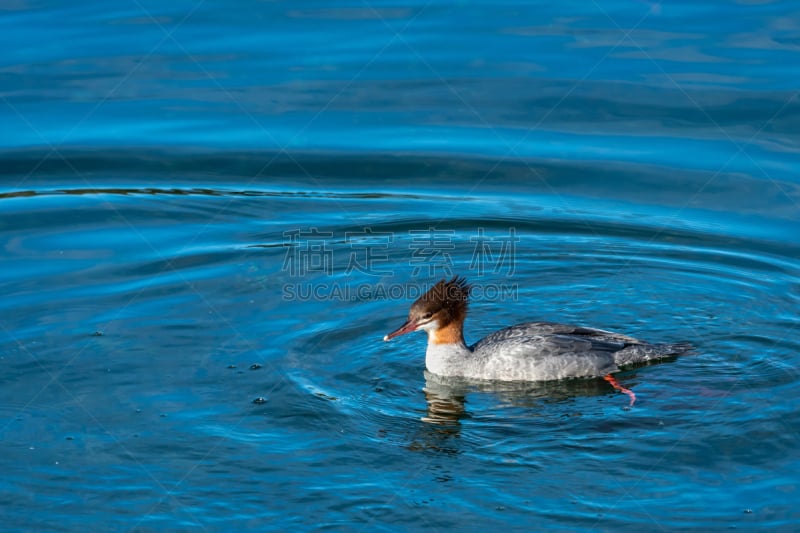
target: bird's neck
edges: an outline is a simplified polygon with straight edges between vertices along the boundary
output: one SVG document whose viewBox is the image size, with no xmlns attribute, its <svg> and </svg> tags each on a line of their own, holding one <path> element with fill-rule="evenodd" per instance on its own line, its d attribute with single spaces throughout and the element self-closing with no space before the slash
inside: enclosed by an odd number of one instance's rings
<svg viewBox="0 0 800 533">
<path fill-rule="evenodd" d="M 463 333 L 463 323 L 452 322 L 444 327 L 428 331 L 428 344 L 426 352 L 426 367 L 432 373 L 446 376 L 461 375 L 466 362 L 465 358 L 469 356 L 471 352 L 464 342 Z"/>
<path fill-rule="evenodd" d="M 463 322 L 453 321 L 444 326 L 434 330 L 429 331 L 429 344 L 457 344 L 464 345 L 463 328 Z"/>
</svg>

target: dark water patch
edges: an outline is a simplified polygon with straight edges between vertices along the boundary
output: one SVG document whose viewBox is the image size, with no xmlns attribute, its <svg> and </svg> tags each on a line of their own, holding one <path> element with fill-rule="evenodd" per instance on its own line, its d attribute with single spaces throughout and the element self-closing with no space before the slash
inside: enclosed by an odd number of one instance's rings
<svg viewBox="0 0 800 533">
<path fill-rule="evenodd" d="M 37 184 L 37 177 L 48 176 L 49 181 L 85 182 L 86 189 L 72 189 L 71 194 L 86 194 L 97 189 L 96 184 L 149 182 L 145 187 L 106 187 L 121 194 L 232 195 L 315 195 L 297 189 L 298 182 L 311 191 L 321 188 L 343 188 L 342 193 L 381 196 L 386 193 L 409 199 L 430 190 L 455 192 L 458 196 L 496 192 L 551 195 L 555 189 L 565 198 L 576 192 L 614 200 L 657 205 L 768 214 L 773 217 L 796 219 L 796 205 L 800 195 L 794 174 L 782 176 L 773 171 L 765 177 L 758 167 L 741 172 L 717 166 L 705 173 L 692 168 L 676 172 L 670 165 L 632 164 L 623 158 L 618 162 L 590 158 L 585 162 L 549 158 L 491 157 L 460 154 L 410 152 L 384 155 L 295 152 L 251 152 L 208 154 L 157 151 L 148 156 L 145 148 L 134 152 L 107 153 L 102 156 L 72 151 L 62 159 L 44 158 L 46 152 L 4 153 L 2 170 L 13 176 L 34 174 L 18 182 Z M 155 185 L 162 175 L 169 175 L 172 182 L 187 182 L 187 188 L 166 188 Z M 270 191 L 257 186 L 267 182 L 280 184 L 288 190 Z M 624 180 L 626 187 L 611 191 L 605 184 Z M 15 188 L 4 195 L 30 195 L 30 190 Z M 353 187 L 370 183 L 372 191 L 352 192 Z M 226 182 L 248 185 L 244 189 L 219 187 Z M 209 182 L 217 187 L 197 187 L 197 181 Z M 320 191 L 323 196 L 337 193 Z"/>
<path fill-rule="evenodd" d="M 39 196 L 72 195 L 79 196 L 97 196 L 112 195 L 133 196 L 137 195 L 154 196 L 164 195 L 169 196 L 258 197 L 300 198 L 319 199 L 352 199 L 356 200 L 369 199 L 381 199 L 385 198 L 414 200 L 420 198 L 419 196 L 399 193 L 339 193 L 304 191 L 263 191 L 251 190 L 239 191 L 223 189 L 219 190 L 195 188 L 189 189 L 172 188 L 168 189 L 148 188 L 108 188 L 106 189 L 70 189 L 19 191 L 0 193 L 0 199 Z"/>
</svg>

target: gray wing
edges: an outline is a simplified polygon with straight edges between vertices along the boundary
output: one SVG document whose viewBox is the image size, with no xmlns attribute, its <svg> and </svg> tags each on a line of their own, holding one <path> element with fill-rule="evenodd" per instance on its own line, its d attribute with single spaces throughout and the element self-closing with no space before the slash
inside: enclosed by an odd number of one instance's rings
<svg viewBox="0 0 800 533">
<path fill-rule="evenodd" d="M 529 323 L 510 327 L 487 336 L 472 347 L 476 357 L 484 361 L 484 374 L 496 379 L 529 380 L 545 380 L 575 377 L 600 376 L 618 371 L 618 367 L 615 361 L 615 353 L 625 348 L 629 338 L 600 330 L 552 323 Z"/>
<path fill-rule="evenodd" d="M 671 355 L 679 355 L 691 349 L 689 343 L 661 344 L 651 344 L 622 334 L 591 328 L 547 322 L 534 322 L 509 327 L 489 335 L 471 347 L 477 358 L 485 360 L 483 374 L 498 379 L 543 380 L 570 377 L 600 376 L 618 371 L 621 366 L 637 363 L 641 363 Z"/>
<path fill-rule="evenodd" d="M 553 350 L 573 351 L 577 353 L 596 350 L 611 353 L 621 350 L 628 346 L 648 344 L 635 338 L 617 333 L 593 328 L 548 322 L 530 322 L 509 327 L 491 334 L 477 342 L 472 348 L 479 350 L 486 349 L 497 343 L 512 341 L 517 341 L 522 344 L 539 343 L 552 344 Z"/>
</svg>

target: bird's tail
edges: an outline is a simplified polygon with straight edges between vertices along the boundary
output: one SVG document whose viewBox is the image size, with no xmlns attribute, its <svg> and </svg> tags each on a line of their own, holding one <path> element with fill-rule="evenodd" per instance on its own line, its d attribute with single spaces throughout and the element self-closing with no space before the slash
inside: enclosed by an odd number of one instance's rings
<svg viewBox="0 0 800 533">
<path fill-rule="evenodd" d="M 621 366 L 652 361 L 670 357 L 675 357 L 689 354 L 695 348 L 688 342 L 677 342 L 675 343 L 649 344 L 632 344 L 614 354 L 616 366 Z"/>
</svg>

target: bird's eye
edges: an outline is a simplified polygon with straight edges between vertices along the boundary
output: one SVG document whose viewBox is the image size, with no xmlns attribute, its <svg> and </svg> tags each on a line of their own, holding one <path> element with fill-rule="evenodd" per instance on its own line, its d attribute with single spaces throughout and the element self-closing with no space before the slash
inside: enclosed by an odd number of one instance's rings
<svg viewBox="0 0 800 533">
<path fill-rule="evenodd" d="M 422 316 L 423 317 L 421 318 L 426 320 L 431 318 L 432 317 L 432 313 L 428 312 Z"/>
</svg>

